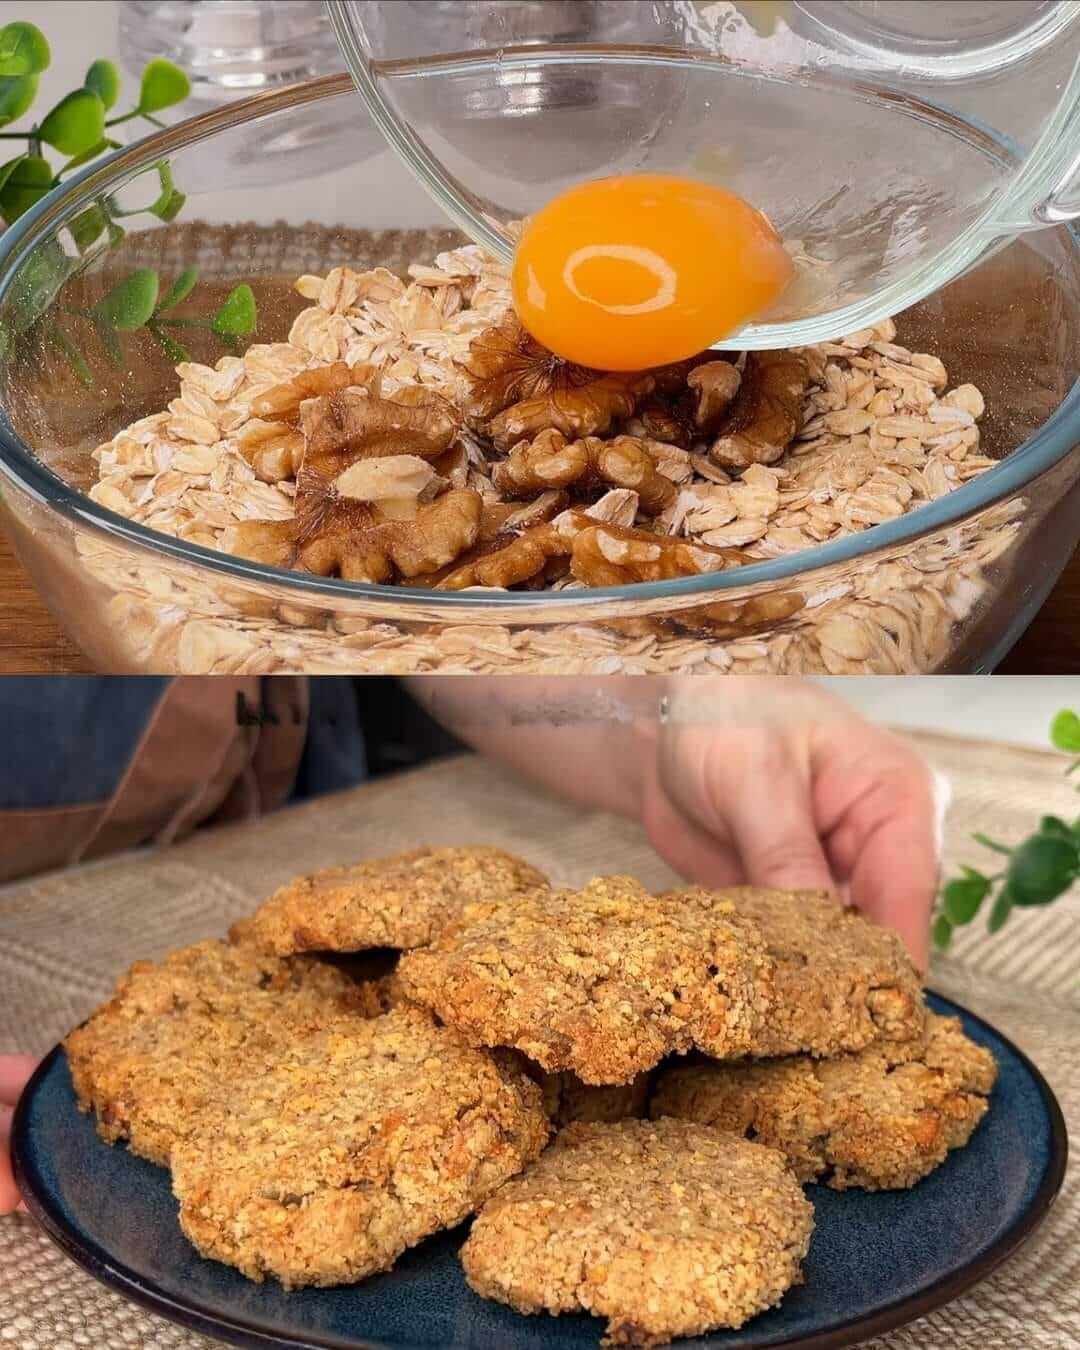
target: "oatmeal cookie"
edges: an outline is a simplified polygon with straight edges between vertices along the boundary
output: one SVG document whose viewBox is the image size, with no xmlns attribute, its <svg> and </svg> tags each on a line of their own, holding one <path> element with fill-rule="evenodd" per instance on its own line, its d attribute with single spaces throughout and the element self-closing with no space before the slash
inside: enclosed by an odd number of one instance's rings
<svg viewBox="0 0 1080 1350">
<path fill-rule="evenodd" d="M 438 1229 L 457 1224 L 540 1153 L 549 1133 L 537 1086 L 522 1073 L 467 1044 L 420 1009 L 404 1008 L 348 1028 L 329 1026 L 289 1042 L 276 1062 L 248 1064 L 186 1142 L 173 1150 L 172 1169 L 183 1231 L 204 1256 L 232 1265 L 254 1281 L 272 1275 L 287 1287 L 349 1283 L 390 1267 L 401 1253 Z"/>
<path fill-rule="evenodd" d="M 800 1263 L 808 1250 L 814 1213 L 780 1153 L 729 1134 L 681 1120 L 570 1125 L 532 1167 L 500 1190 L 482 1209 L 460 1254 L 468 1283 L 478 1294 L 509 1304 L 521 1313 L 585 1311 L 608 1319 L 606 1345 L 649 1347 L 721 1327 L 739 1327 L 752 1316 L 778 1303 L 787 1289 L 800 1280 Z"/>
<path fill-rule="evenodd" d="M 481 1045 L 515 1047 L 549 1072 L 570 1070 L 588 1084 L 624 1084 L 656 1064 L 665 1054 L 698 1048 L 719 1058 L 746 1054 L 759 1028 L 770 996 L 770 964 L 757 928 L 737 917 L 729 900 L 705 897 L 692 906 L 680 898 L 653 898 L 631 877 L 594 878 L 582 891 L 536 890 L 516 898 L 468 906 L 459 922 L 428 948 L 405 953 L 397 970 L 402 992 Z"/>
<path fill-rule="evenodd" d="M 930 1014 L 923 1037 L 904 1043 L 880 1042 L 857 1053 L 823 1061 L 804 1056 L 741 1064 L 712 1063 L 673 1067 L 660 1075 L 650 1111 L 654 1117 L 678 1117 L 742 1134 L 784 1152 L 801 1181 L 822 1180 L 837 1190 L 856 1187 L 872 1190 L 912 1187 L 941 1163 L 949 1150 L 965 1146 L 985 1113 L 996 1076 L 994 1056 L 964 1036 L 959 1020 Z"/>
<path fill-rule="evenodd" d="M 304 1029 L 341 1019 L 356 1021 L 381 1011 L 381 994 L 370 984 L 357 985 L 345 973 L 310 958 L 279 959 L 217 941 L 204 941 L 173 952 L 160 962 L 138 961 L 118 982 L 113 998 L 66 1038 L 64 1043 L 80 1108 L 96 1111 L 98 1132 L 108 1143 L 126 1139 L 133 1152 L 166 1166 L 174 1144 L 188 1134 L 215 1084 L 256 1048 L 266 1056 L 278 1044 Z"/>
<path fill-rule="evenodd" d="M 904 1041 L 920 1035 L 925 1016 L 920 979 L 899 937 L 819 892 L 792 892 L 736 886 L 716 893 L 694 888 L 672 893 L 686 900 L 703 899 L 713 904 L 717 896 L 730 901 L 738 915 L 758 925 L 775 965 L 773 1001 L 748 1053 L 764 1057 L 808 1052 L 822 1057 L 860 1049 L 878 1039 Z"/>
<path fill-rule="evenodd" d="M 411 948 L 428 944 L 471 901 L 498 900 L 531 888 L 547 886 L 547 877 L 521 859 L 492 847 L 423 848 L 346 867 L 331 867 L 297 879 L 280 888 L 253 916 L 233 929 L 234 940 L 251 941 L 277 956 L 313 950 L 351 951 L 375 947 Z"/>
</svg>

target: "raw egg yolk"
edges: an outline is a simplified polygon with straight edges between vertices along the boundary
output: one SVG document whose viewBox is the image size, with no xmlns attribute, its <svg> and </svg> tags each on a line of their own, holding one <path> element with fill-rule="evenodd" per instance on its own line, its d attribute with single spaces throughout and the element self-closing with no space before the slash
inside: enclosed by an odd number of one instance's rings
<svg viewBox="0 0 1080 1350">
<path fill-rule="evenodd" d="M 580 364 L 606 370 L 639 370 L 685 358 L 700 352 L 770 306 L 788 284 L 794 269 L 778 235 L 762 213 L 727 190 L 675 176 L 642 174 L 580 183 L 552 200 L 527 222 L 517 247 L 512 274 L 513 304 L 526 330 L 557 355 Z"/>
</svg>

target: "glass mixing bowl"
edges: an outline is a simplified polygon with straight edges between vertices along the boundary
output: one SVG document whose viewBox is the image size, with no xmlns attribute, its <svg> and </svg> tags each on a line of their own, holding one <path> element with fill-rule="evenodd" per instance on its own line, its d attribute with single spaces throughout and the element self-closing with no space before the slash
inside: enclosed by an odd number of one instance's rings
<svg viewBox="0 0 1080 1350">
<path fill-rule="evenodd" d="M 377 136 L 347 77 L 338 75 L 266 94 L 201 115 L 136 144 L 74 178 L 20 220 L 0 245 L 0 329 L 5 347 L 0 375 L 0 517 L 32 579 L 68 633 L 100 669 L 117 672 L 715 672 L 729 670 L 896 672 L 989 670 L 1022 632 L 1076 546 L 1080 521 L 1080 252 L 1065 227 L 1015 243 L 897 319 L 897 341 L 943 359 L 952 384 L 973 383 L 986 393 L 983 447 L 1001 462 L 908 514 L 805 550 L 697 578 L 589 590 L 445 593 L 323 579 L 242 560 L 206 547 L 198 530 L 180 538 L 156 528 L 95 482 L 94 448 L 140 417 L 163 410 L 179 389 L 174 364 L 145 329 L 119 333 L 119 351 L 80 314 L 111 293 L 111 317 L 134 323 L 139 313 L 116 308 L 116 287 L 134 272 L 154 268 L 168 287 L 188 266 L 199 269 L 198 285 L 171 313 L 188 324 L 175 329 L 197 361 L 214 362 L 227 350 L 219 336 L 198 325 L 238 283 L 250 284 L 258 300 L 258 332 L 236 344 L 283 340 L 306 301 L 292 286 L 297 275 L 380 265 L 399 273 L 460 239 Z M 178 474 L 207 455 L 204 505 L 215 510 L 214 452 L 195 436 L 185 462 L 158 463 L 137 483 L 144 502 L 167 503 Z M 355 147 L 350 168 L 329 171 L 318 156 L 305 165 L 303 141 L 314 125 Z M 183 206 L 168 225 L 137 212 L 158 198 L 164 164 Z M 278 168 L 270 186 L 245 184 L 242 167 L 255 161 Z M 94 203 L 110 201 L 114 229 L 95 233 Z M 63 343 L 77 339 L 87 366 L 81 369 Z M 1006 158 L 1009 151 L 984 140 L 984 154 Z"/>
<path fill-rule="evenodd" d="M 332 0 L 328 11 L 358 88 L 388 141 L 448 214 L 474 241 L 507 260 L 513 252 L 513 223 L 579 180 L 637 172 L 680 174 L 728 188 L 765 212 L 793 254 L 796 277 L 775 307 L 717 345 L 749 349 L 806 344 L 869 325 L 924 298 L 1009 237 L 1080 213 L 1080 5 L 1073 0 L 610 0 Z M 1009 160 L 985 155 L 986 133 L 1019 147 Z"/>
</svg>

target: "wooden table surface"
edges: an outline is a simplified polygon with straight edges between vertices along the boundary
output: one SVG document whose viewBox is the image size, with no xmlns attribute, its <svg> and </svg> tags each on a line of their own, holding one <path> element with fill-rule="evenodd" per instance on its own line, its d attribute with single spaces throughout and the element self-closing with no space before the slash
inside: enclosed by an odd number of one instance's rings
<svg viewBox="0 0 1080 1350">
<path fill-rule="evenodd" d="M 93 666 L 60 630 L 15 557 L 6 538 L 0 532 L 0 674 L 59 673 L 93 673 Z M 1048 600 L 1016 647 L 999 669 L 1000 674 L 1080 674 L 1080 552 L 1079 548 Z"/>
</svg>

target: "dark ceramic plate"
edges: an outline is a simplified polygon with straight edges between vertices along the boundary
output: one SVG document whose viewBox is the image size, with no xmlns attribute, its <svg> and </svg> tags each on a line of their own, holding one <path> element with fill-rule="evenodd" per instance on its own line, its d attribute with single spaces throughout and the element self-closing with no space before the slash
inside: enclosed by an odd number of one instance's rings
<svg viewBox="0 0 1080 1350">
<path fill-rule="evenodd" d="M 436 1236 L 404 1256 L 392 1271 L 352 1287 L 286 1293 L 273 1282 L 255 1286 L 230 1268 L 200 1258 L 180 1233 L 167 1172 L 97 1139 L 91 1119 L 77 1111 L 65 1058 L 57 1049 L 42 1063 L 18 1106 L 13 1129 L 13 1154 L 20 1187 L 31 1212 L 63 1250 L 102 1282 L 167 1317 L 235 1345 L 370 1350 L 416 1350 L 434 1346 L 478 1350 L 596 1350 L 602 1323 L 586 1316 L 526 1317 L 474 1295 L 466 1286 L 456 1256 L 465 1228 Z M 936 1010 L 961 1015 L 968 1034 L 995 1053 L 1001 1071 L 990 1110 L 970 1143 L 912 1191 L 874 1194 L 810 1186 L 817 1226 L 805 1268 L 805 1284 L 789 1293 L 781 1305 L 737 1331 L 677 1344 L 702 1350 L 754 1350 L 778 1346 L 820 1350 L 850 1345 L 918 1317 L 962 1292 L 1014 1251 L 1046 1214 L 1063 1180 L 1067 1147 L 1063 1116 L 1048 1085 L 1025 1055 L 989 1025 L 941 997 L 930 996 Z"/>
</svg>

